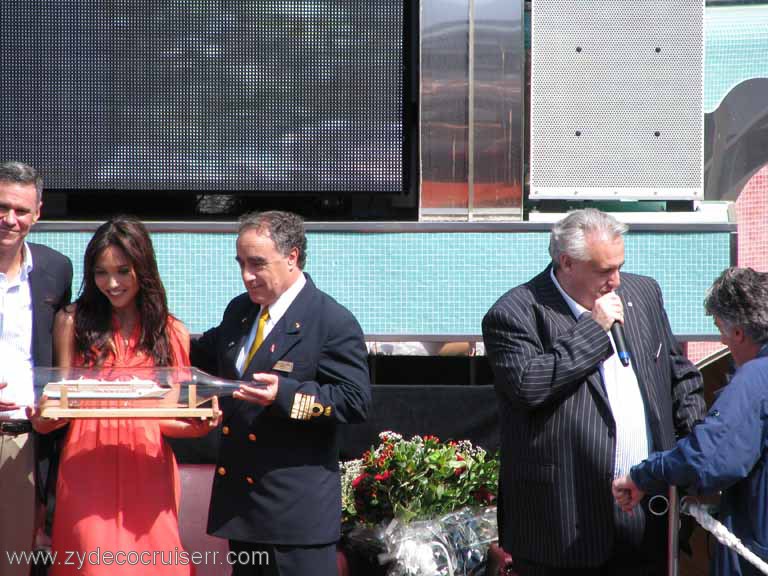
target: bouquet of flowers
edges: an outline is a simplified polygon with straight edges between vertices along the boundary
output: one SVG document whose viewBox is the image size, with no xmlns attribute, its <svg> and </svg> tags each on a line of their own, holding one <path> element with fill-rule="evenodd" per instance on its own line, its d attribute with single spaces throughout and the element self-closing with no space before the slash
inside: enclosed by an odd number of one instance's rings
<svg viewBox="0 0 768 576">
<path fill-rule="evenodd" d="M 498 461 L 481 448 L 473 446 L 469 440 L 442 442 L 435 436 L 414 436 L 408 441 L 395 432 L 381 432 L 379 445 L 366 452 L 361 459 L 342 463 L 342 506 L 345 520 L 369 523 L 376 523 L 393 518 L 406 522 L 414 519 L 433 518 L 467 506 L 487 506 L 495 500 L 498 476 Z"/>
<path fill-rule="evenodd" d="M 481 568 L 487 547 L 496 537 L 496 512 L 491 505 L 495 499 L 498 475 L 498 460 L 468 441 L 442 442 L 435 436 L 415 436 L 408 440 L 393 431 L 379 434 L 380 443 L 365 453 L 361 459 L 342 463 L 342 505 L 345 524 L 355 526 L 347 533 L 346 542 L 351 548 L 378 556 L 379 561 L 389 565 L 389 574 L 394 576 L 474 574 Z"/>
<path fill-rule="evenodd" d="M 474 576 L 486 573 L 485 557 L 489 546 L 497 537 L 496 507 L 490 507 L 479 510 L 464 508 L 438 518 L 402 523 L 395 519 L 383 530 L 382 537 L 386 551 L 379 559 L 384 561 L 393 560 L 387 576 Z"/>
</svg>

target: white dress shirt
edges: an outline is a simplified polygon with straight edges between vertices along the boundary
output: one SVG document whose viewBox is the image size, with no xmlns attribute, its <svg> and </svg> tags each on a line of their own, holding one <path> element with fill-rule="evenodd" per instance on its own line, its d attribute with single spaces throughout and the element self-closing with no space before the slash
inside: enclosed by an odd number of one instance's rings
<svg viewBox="0 0 768 576">
<path fill-rule="evenodd" d="M 21 408 L 12 412 L 0 412 L 0 419 L 27 419 L 24 407 L 34 405 L 34 390 L 32 373 L 33 361 L 31 352 L 33 323 L 33 311 L 29 275 L 33 268 L 32 254 L 25 243 L 23 249 L 23 259 L 18 276 L 9 280 L 6 274 L 0 272 L 0 382 L 7 383 L 7 387 L 0 391 L 0 400 L 17 403 Z"/>
<path fill-rule="evenodd" d="M 624 367 L 618 356 L 612 334 L 607 332 L 615 353 L 600 364 L 599 369 L 616 426 L 616 447 L 614 467 L 614 479 L 628 474 L 632 466 L 646 459 L 650 452 L 652 444 L 645 406 L 631 360 L 629 366 Z M 559 284 L 552 268 L 551 278 L 576 318 L 589 311 L 571 298 Z"/>
<path fill-rule="evenodd" d="M 268 335 L 296 298 L 306 283 L 306 278 L 302 272 L 294 283 L 272 304 L 268 307 L 269 313 L 269 318 L 264 327 L 262 338 L 262 342 L 267 339 Z M 256 337 L 256 333 L 258 328 L 258 319 L 262 312 L 260 309 L 252 326 L 248 337 L 243 347 L 239 352 L 236 363 L 236 367 L 241 376 L 245 368 L 244 364 L 251 346 Z"/>
</svg>

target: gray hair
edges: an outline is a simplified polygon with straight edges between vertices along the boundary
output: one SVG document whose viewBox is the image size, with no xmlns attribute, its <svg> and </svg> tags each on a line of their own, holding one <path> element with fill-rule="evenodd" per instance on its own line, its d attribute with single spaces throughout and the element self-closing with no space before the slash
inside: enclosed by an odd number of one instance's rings
<svg viewBox="0 0 768 576">
<path fill-rule="evenodd" d="M 273 241 L 279 253 L 284 256 L 288 256 L 293 247 L 298 250 L 298 267 L 303 270 L 306 259 L 306 250 L 307 246 L 304 223 L 301 217 L 293 213 L 281 211 L 269 211 L 265 212 L 254 212 L 243 215 L 240 219 L 238 231 L 238 236 L 248 230 L 256 229 L 268 235 Z"/>
<path fill-rule="evenodd" d="M 42 178 L 33 167 L 23 163 L 15 161 L 8 161 L 0 164 L 0 182 L 5 182 L 21 184 L 34 184 L 37 192 L 37 203 L 41 203 L 43 186 Z"/>
<path fill-rule="evenodd" d="M 756 343 L 762 344 L 768 340 L 768 273 L 762 273 L 749 268 L 743 268 L 731 267 L 722 272 L 712 285 L 708 291 L 704 303 L 707 314 L 718 318 L 728 331 L 737 326 L 742 328 L 746 334 Z"/>
<path fill-rule="evenodd" d="M 622 236 L 628 229 L 627 225 L 620 222 L 610 215 L 593 208 L 588 208 L 574 211 L 553 225 L 550 237 L 549 252 L 555 269 L 559 264 L 560 256 L 564 254 L 581 261 L 587 261 L 591 258 L 587 245 L 587 235 L 598 234 L 601 238 L 612 239 Z"/>
</svg>

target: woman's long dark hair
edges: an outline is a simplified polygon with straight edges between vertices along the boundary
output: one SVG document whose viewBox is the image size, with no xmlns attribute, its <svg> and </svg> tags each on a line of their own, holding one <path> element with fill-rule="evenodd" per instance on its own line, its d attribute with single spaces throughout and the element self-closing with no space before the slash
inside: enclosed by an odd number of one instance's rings
<svg viewBox="0 0 768 576">
<path fill-rule="evenodd" d="M 135 271 L 139 288 L 136 301 L 141 327 L 138 349 L 152 357 L 156 366 L 170 366 L 174 360 L 167 331 L 168 311 L 166 293 L 159 275 L 153 247 L 148 231 L 138 219 L 126 216 L 117 216 L 102 224 L 95 232 L 86 249 L 84 259 L 84 278 L 75 314 L 75 348 L 82 354 L 86 365 L 101 365 L 114 346 L 112 328 L 112 307 L 110 301 L 96 286 L 94 269 L 97 259 L 106 248 L 113 246 L 121 249 L 129 259 Z"/>
</svg>

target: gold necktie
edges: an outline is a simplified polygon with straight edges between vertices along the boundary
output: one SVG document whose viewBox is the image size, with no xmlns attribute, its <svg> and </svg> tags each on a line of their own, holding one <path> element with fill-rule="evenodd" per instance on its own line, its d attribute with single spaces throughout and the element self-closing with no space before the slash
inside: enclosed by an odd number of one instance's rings
<svg viewBox="0 0 768 576">
<path fill-rule="evenodd" d="M 256 335 L 248 354 L 243 369 L 247 368 L 256 352 L 262 343 L 264 338 L 264 331 L 266 323 L 269 319 L 269 312 L 267 307 L 264 307 L 262 312 L 259 317 Z"/>
</svg>

